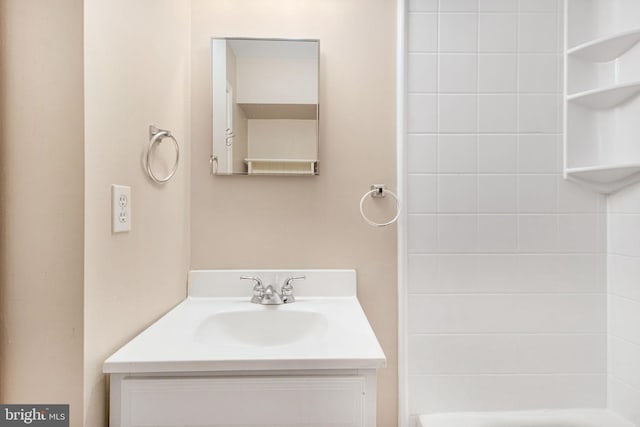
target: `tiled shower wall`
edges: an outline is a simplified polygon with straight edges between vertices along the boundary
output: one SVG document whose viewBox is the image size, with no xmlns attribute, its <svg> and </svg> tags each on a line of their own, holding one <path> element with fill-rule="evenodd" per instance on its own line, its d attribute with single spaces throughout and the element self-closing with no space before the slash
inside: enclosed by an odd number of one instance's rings
<svg viewBox="0 0 640 427">
<path fill-rule="evenodd" d="M 629 419 L 637 425 L 640 425 L 640 185 L 636 185 L 609 197 L 608 204 L 608 267 L 609 301 L 608 307 L 609 325 L 608 389 L 609 407 Z"/>
<path fill-rule="evenodd" d="M 562 2 L 542 0 L 410 0 L 407 21 L 408 69 L 406 169 L 408 215 L 407 232 L 408 258 L 407 290 L 408 324 L 408 400 L 410 414 L 444 411 L 498 410 L 564 407 L 601 407 L 606 405 L 606 219 L 604 198 L 561 179 Z"/>
</svg>

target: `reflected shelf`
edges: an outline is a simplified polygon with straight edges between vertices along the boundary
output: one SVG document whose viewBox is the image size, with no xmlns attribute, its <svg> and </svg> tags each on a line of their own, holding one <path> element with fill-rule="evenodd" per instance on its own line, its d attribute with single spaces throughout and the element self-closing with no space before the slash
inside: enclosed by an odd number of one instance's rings
<svg viewBox="0 0 640 427">
<path fill-rule="evenodd" d="M 604 88 L 590 90 L 576 93 L 567 96 L 567 101 L 573 102 L 592 109 L 607 109 L 612 108 L 620 104 L 637 95 L 640 90 L 640 82 L 633 82 L 615 85 Z"/>
<path fill-rule="evenodd" d="M 640 41 L 640 28 L 601 38 L 584 43 L 569 49 L 566 54 L 594 62 L 608 62 L 618 58 L 634 46 Z"/>
<path fill-rule="evenodd" d="M 259 103 L 237 102 L 242 109 L 247 119 L 284 119 L 307 120 L 317 120 L 318 116 L 318 104 L 289 104 L 267 103 Z"/>
<path fill-rule="evenodd" d="M 315 175 L 317 172 L 317 160 L 313 159 L 266 159 L 248 158 L 243 161 L 247 164 L 249 175 Z"/>
<path fill-rule="evenodd" d="M 635 163 L 591 166 L 565 169 L 566 178 L 587 184 L 602 193 L 608 194 L 616 191 L 623 187 L 635 182 L 640 181 L 640 163 Z"/>
</svg>

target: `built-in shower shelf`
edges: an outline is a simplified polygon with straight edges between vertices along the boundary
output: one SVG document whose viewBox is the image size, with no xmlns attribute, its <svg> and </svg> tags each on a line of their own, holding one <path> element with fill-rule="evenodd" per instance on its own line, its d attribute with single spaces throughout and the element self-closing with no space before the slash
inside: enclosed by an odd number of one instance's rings
<svg viewBox="0 0 640 427">
<path fill-rule="evenodd" d="M 614 192 L 623 187 L 635 182 L 640 181 L 640 163 L 631 163 L 627 164 L 602 165 L 574 168 L 568 168 L 565 170 L 567 178 L 576 181 L 584 183 L 589 185 L 597 191 L 606 194 Z"/>
<path fill-rule="evenodd" d="M 563 174 L 565 179 L 573 181 L 600 193 L 609 194 L 633 184 L 640 183 L 640 118 L 637 113 L 640 102 L 640 77 L 633 77 L 640 57 L 640 27 L 636 18 L 640 13 L 640 2 L 625 0 L 564 0 L 565 12 L 564 18 L 565 30 L 564 63 L 566 68 L 564 89 L 564 127 L 563 138 L 564 160 Z M 580 92 L 575 91 L 576 86 L 581 88 Z M 579 45 L 571 41 L 582 41 Z"/>
<path fill-rule="evenodd" d="M 611 36 L 601 38 L 584 43 L 569 49 L 566 54 L 593 62 L 609 62 L 621 56 L 640 41 L 640 28 L 629 31 L 627 31 Z"/>
<path fill-rule="evenodd" d="M 640 82 L 632 82 L 596 89 L 580 92 L 566 96 L 568 101 L 593 109 L 608 109 L 616 106 L 637 95 L 640 90 Z"/>
</svg>

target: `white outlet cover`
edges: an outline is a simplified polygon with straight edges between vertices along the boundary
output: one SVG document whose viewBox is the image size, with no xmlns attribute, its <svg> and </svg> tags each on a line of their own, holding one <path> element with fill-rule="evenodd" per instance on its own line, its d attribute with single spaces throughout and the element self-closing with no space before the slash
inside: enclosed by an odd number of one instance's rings
<svg viewBox="0 0 640 427">
<path fill-rule="evenodd" d="M 113 184 L 111 187 L 112 191 L 112 229 L 113 233 L 129 232 L 131 228 L 131 189 L 129 186 L 117 185 Z"/>
</svg>

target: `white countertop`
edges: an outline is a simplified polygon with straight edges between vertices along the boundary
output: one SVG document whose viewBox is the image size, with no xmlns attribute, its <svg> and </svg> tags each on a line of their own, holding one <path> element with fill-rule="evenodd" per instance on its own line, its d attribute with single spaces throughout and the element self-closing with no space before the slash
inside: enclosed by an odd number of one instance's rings
<svg viewBox="0 0 640 427">
<path fill-rule="evenodd" d="M 209 371 L 263 370 L 341 369 L 374 369 L 386 366 L 386 358 L 355 295 L 355 270 L 300 270 L 296 271 L 266 270 L 202 270 L 189 273 L 189 296 L 181 303 L 106 360 L 103 366 L 104 373 L 198 372 Z M 240 317 L 248 314 L 257 327 L 263 326 L 260 320 L 275 313 L 278 318 L 286 311 L 318 313 L 316 317 L 322 318 L 320 325 L 310 333 L 292 342 L 265 342 L 259 345 L 244 342 L 221 335 L 208 335 L 210 330 L 202 326 L 221 313 L 239 312 Z M 262 276 L 266 286 L 273 282 L 279 291 L 282 278 L 302 274 L 308 279 L 295 284 L 297 302 L 275 306 L 253 304 L 249 302 L 253 284 L 238 280 L 241 274 Z M 277 332 L 269 329 L 269 333 L 287 334 L 288 326 L 282 327 L 281 320 Z"/>
</svg>

